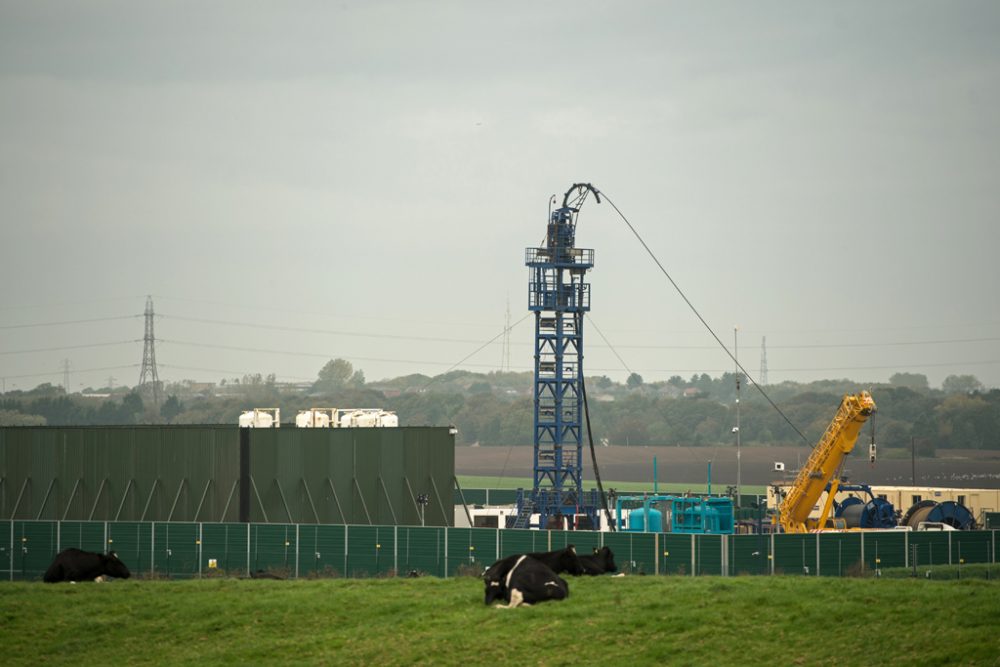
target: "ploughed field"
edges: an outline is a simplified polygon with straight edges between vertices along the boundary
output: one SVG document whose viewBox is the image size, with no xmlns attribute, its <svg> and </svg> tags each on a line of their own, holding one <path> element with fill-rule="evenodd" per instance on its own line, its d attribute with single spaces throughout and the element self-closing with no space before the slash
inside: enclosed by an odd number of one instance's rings
<svg viewBox="0 0 1000 667">
<path fill-rule="evenodd" d="M 736 482 L 737 460 L 735 447 L 600 447 L 595 448 L 602 480 L 636 482 L 653 481 L 653 458 L 657 459 L 658 478 L 660 482 L 678 483 L 704 486 L 707 478 L 707 463 L 712 460 L 712 483 L 720 488 Z M 997 488 L 1000 484 L 1000 452 L 956 451 L 939 450 L 937 459 L 917 458 L 916 463 L 916 485 L 967 488 Z M 498 478 L 532 478 L 532 449 L 531 445 L 510 447 L 456 447 L 456 474 Z M 872 467 L 867 461 L 867 444 L 859 440 L 852 455 L 847 460 L 846 471 L 852 480 L 877 485 L 908 486 L 911 482 L 912 461 L 906 452 L 879 450 L 879 460 Z M 783 462 L 787 472 L 795 471 L 807 460 L 811 449 L 804 447 L 741 447 L 741 483 L 745 485 L 767 485 L 782 479 L 782 473 L 774 472 L 774 462 Z M 584 446 L 584 480 L 594 480 L 589 450 Z"/>
<path fill-rule="evenodd" d="M 0 641 L 4 665 L 187 664 L 510 665 L 748 665 L 752 664 L 899 665 L 995 664 L 1000 651 L 1000 582 L 995 580 L 849 579 L 786 577 L 602 577 L 568 578 L 570 593 L 568 600 L 509 610 L 483 606 L 483 584 L 477 577 L 398 579 L 281 581 L 224 579 L 176 581 L 118 580 L 108 584 L 0 583 Z"/>
</svg>

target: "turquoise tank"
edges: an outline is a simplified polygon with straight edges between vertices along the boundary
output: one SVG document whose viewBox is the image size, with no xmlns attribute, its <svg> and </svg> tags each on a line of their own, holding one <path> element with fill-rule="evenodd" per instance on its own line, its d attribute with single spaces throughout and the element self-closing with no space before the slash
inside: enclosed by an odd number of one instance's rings
<svg viewBox="0 0 1000 667">
<path fill-rule="evenodd" d="M 648 509 L 648 529 L 645 522 L 646 516 L 646 508 L 638 508 L 630 511 L 628 530 L 630 532 L 663 532 L 663 523 L 662 512 L 654 508 Z"/>
</svg>

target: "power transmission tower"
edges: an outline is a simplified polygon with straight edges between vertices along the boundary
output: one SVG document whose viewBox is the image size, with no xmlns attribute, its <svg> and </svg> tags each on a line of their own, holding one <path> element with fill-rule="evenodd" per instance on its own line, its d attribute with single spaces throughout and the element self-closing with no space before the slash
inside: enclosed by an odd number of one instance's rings
<svg viewBox="0 0 1000 667">
<path fill-rule="evenodd" d="M 70 359 L 63 359 L 63 371 L 64 379 L 63 383 L 66 396 L 70 394 Z"/>
<path fill-rule="evenodd" d="M 147 296 L 144 315 L 145 319 L 144 346 L 142 364 L 139 381 L 139 388 L 141 392 L 152 396 L 154 405 L 159 405 L 160 381 L 158 376 L 155 353 L 154 318 L 153 302 L 151 296 Z"/>
<path fill-rule="evenodd" d="M 759 384 L 762 386 L 767 386 L 768 382 L 767 371 L 768 373 L 767 365 L 766 342 L 766 336 L 762 337 L 760 369 L 759 378 Z"/>
</svg>

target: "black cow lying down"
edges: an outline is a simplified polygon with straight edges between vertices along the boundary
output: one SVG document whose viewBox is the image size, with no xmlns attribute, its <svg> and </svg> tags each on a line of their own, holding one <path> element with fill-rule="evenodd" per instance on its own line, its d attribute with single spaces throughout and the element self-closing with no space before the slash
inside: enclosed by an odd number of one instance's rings
<svg viewBox="0 0 1000 667">
<path fill-rule="evenodd" d="M 583 569 L 583 574 L 596 576 L 604 573 L 618 571 L 614 561 L 613 552 L 606 546 L 599 549 L 595 549 L 593 555 L 584 555 L 577 557 Z"/>
<path fill-rule="evenodd" d="M 64 581 L 105 581 L 107 577 L 112 577 L 125 579 L 130 577 L 130 572 L 126 565 L 118 558 L 116 553 L 112 551 L 107 554 L 89 552 L 74 548 L 68 548 L 58 554 L 44 575 L 44 583 L 54 583 Z"/>
<path fill-rule="evenodd" d="M 516 556 L 501 578 L 484 578 L 485 588 L 485 604 L 488 605 L 495 601 L 505 600 L 507 609 L 523 605 L 529 605 L 550 600 L 562 600 L 569 596 L 568 583 L 542 562 L 525 554 Z"/>
</svg>

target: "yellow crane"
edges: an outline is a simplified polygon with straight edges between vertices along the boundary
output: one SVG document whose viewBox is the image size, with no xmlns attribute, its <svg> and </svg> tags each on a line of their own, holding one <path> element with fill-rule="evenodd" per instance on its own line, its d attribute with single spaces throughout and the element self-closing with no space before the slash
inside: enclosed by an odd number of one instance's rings
<svg viewBox="0 0 1000 667">
<path fill-rule="evenodd" d="M 800 470 L 791 488 L 780 503 L 778 518 L 785 533 L 804 533 L 824 527 L 840 482 L 839 473 L 845 458 L 853 449 L 863 425 L 876 408 L 874 401 L 866 390 L 856 394 L 845 395 L 835 416 L 804 466 Z M 829 482 L 830 488 L 826 501 L 818 519 L 810 519 L 809 515 Z"/>
</svg>

